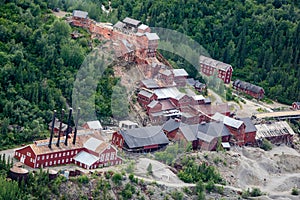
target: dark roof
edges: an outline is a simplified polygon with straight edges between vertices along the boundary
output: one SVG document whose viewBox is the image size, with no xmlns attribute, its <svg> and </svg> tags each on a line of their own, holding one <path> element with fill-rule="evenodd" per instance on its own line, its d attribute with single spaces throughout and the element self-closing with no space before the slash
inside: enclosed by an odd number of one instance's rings
<svg viewBox="0 0 300 200">
<path fill-rule="evenodd" d="M 196 81 L 195 80 L 194 78 L 188 78 L 187 80 L 186 78 L 186 83 L 191 86 L 194 86 Z"/>
<path fill-rule="evenodd" d="M 256 132 L 257 130 L 254 124 L 253 124 L 251 119 L 247 117 L 248 118 L 241 118 L 240 121 L 241 119 L 244 123 L 246 127 L 245 130 L 246 133 L 252 132 Z"/>
<path fill-rule="evenodd" d="M 207 123 L 192 125 L 180 126 L 179 130 L 180 129 L 184 136 L 188 141 L 193 141 L 197 139 L 203 140 L 209 142 L 216 137 L 225 136 L 231 135 L 230 134 L 230 132 L 222 122 L 209 122 L 211 123 Z"/>
<path fill-rule="evenodd" d="M 133 129 L 124 130 L 120 130 L 120 134 L 123 136 L 124 140 L 130 149 L 131 148 L 135 148 L 159 144 L 168 144 L 169 142 L 168 138 L 166 136 L 162 130 L 163 129 L 159 126 L 153 126 L 149 127 L 145 127 Z"/>
<path fill-rule="evenodd" d="M 235 86 L 244 90 L 247 90 L 255 93 L 259 93 L 262 90 L 264 93 L 264 89 L 263 88 L 252 84 L 247 82 L 242 81 L 237 79 L 237 81 L 236 79 L 233 83 L 233 86 Z"/>
<path fill-rule="evenodd" d="M 138 26 L 141 22 L 137 20 L 127 17 L 123 20 L 124 23 L 129 24 L 134 26 Z"/>
<path fill-rule="evenodd" d="M 207 104 L 211 104 L 211 99 L 207 97 L 207 98 L 204 99 L 204 103 Z"/>
<path fill-rule="evenodd" d="M 230 68 L 231 68 L 233 67 L 229 64 L 224 63 L 220 61 L 212 59 L 213 58 L 206 57 L 202 55 L 201 55 L 199 60 L 200 64 L 202 64 L 210 66 L 214 68 L 219 69 L 223 71 L 225 71 Z"/>
<path fill-rule="evenodd" d="M 88 14 L 89 13 L 84 11 L 78 10 L 73 10 L 73 16 L 76 17 L 83 18 L 87 18 Z"/>
<path fill-rule="evenodd" d="M 178 119 L 172 119 L 172 118 L 168 120 L 163 126 L 163 130 L 170 132 L 175 130 L 178 129 L 181 123 L 182 122 Z"/>
</svg>

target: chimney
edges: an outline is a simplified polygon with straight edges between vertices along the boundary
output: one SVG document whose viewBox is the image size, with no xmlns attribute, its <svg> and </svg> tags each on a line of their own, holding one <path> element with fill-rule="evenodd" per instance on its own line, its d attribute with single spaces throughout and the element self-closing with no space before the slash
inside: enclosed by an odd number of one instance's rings
<svg viewBox="0 0 300 200">
<path fill-rule="evenodd" d="M 78 126 L 78 122 L 80 115 L 80 108 L 78 108 L 77 113 L 75 125 L 74 135 L 73 139 L 73 143 L 75 146 L 77 133 Z"/>
<path fill-rule="evenodd" d="M 62 127 L 62 125 L 63 121 L 62 123 L 64 116 L 64 111 L 66 110 L 62 109 L 61 114 L 60 123 L 58 137 L 56 146 L 59 147 L 61 133 Z"/>
<path fill-rule="evenodd" d="M 67 128 L 66 136 L 65 140 L 65 144 L 67 147 L 68 143 L 67 140 L 68 142 L 68 137 L 70 129 L 71 120 L 72 112 L 72 108 L 69 109 L 69 114 Z"/>
<path fill-rule="evenodd" d="M 54 129 L 55 122 L 56 110 L 54 110 L 53 115 L 52 122 L 51 131 L 50 138 L 48 146 L 51 150 L 52 141 L 53 137 Z"/>
</svg>

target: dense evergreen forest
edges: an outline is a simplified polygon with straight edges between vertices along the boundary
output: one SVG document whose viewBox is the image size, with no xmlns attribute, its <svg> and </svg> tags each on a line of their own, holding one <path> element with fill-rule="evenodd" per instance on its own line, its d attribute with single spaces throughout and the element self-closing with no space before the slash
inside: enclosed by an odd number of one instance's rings
<svg viewBox="0 0 300 200">
<path fill-rule="evenodd" d="M 85 56 L 90 52 L 94 42 L 85 30 L 71 27 L 62 19 L 58 19 L 51 13 L 51 9 L 58 7 L 62 10 L 70 12 L 75 9 L 88 11 L 90 17 L 98 21 L 106 21 L 114 23 L 127 16 L 138 19 L 151 26 L 173 29 L 188 35 L 204 47 L 213 58 L 232 64 L 234 68 L 234 77 L 257 84 L 264 87 L 267 97 L 287 104 L 300 99 L 300 0 L 277 0 L 217 1 L 173 0 L 160 1 L 148 0 L 114 0 L 110 1 L 90 0 L 51 0 L 47 1 L 37 0 L 5 0 L 0 2 L 0 131 L 0 147 L 28 142 L 46 136 L 47 123 L 51 120 L 51 110 L 61 108 L 71 104 L 71 98 L 73 83 L 77 72 Z M 102 80 L 96 96 L 103 100 L 96 100 L 96 110 L 99 118 L 111 117 L 110 104 L 110 97 L 113 85 L 117 83 L 117 79 L 113 78 L 111 70 L 106 77 Z M 77 40 L 71 39 L 70 34 L 74 30 L 78 31 L 85 36 Z M 182 66 L 182 59 L 174 56 L 169 56 L 178 66 Z M 101 10 L 103 4 L 106 11 Z"/>
</svg>

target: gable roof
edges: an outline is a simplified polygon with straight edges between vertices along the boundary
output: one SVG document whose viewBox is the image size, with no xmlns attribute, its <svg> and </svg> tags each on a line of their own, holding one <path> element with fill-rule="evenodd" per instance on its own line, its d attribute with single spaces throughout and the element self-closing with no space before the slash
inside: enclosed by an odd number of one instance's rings
<svg viewBox="0 0 300 200">
<path fill-rule="evenodd" d="M 214 114 L 211 118 L 217 121 L 220 121 L 224 123 L 225 125 L 236 128 L 237 129 L 244 123 L 243 121 L 234 119 L 234 118 L 229 117 L 219 113 L 220 112 L 218 112 Z"/>
<path fill-rule="evenodd" d="M 246 118 L 241 118 L 240 121 L 241 119 L 244 123 L 246 127 L 245 130 L 246 133 L 252 132 L 256 132 L 257 130 L 255 126 L 252 122 L 252 120 L 248 117 Z"/>
<path fill-rule="evenodd" d="M 96 121 L 90 121 L 86 122 L 89 128 L 91 129 L 98 130 L 102 129 L 102 126 L 99 120 L 94 120 Z"/>
<path fill-rule="evenodd" d="M 54 127 L 54 128 L 59 129 L 60 125 L 60 122 L 58 118 L 55 118 Z M 66 131 L 67 127 L 67 124 L 62 123 L 62 130 L 63 132 Z M 49 125 L 50 129 L 52 125 L 52 120 L 48 125 Z"/>
<path fill-rule="evenodd" d="M 99 159 L 98 157 L 84 151 L 82 151 L 76 155 L 73 159 L 78 162 L 82 163 L 88 166 L 89 167 L 93 164 Z"/>
<path fill-rule="evenodd" d="M 174 69 L 173 72 L 175 77 L 182 76 L 188 76 L 188 74 L 185 69 Z"/>
<path fill-rule="evenodd" d="M 138 94 L 139 95 L 146 96 L 144 97 L 151 98 L 152 96 L 154 94 L 145 90 L 141 90 Z"/>
<path fill-rule="evenodd" d="M 216 60 L 213 59 L 205 56 L 201 55 L 199 60 L 200 64 L 202 64 L 207 65 L 212 67 L 223 71 L 227 71 L 230 67 L 231 68 L 233 67 L 229 64 L 227 64 L 223 62 Z"/>
<path fill-rule="evenodd" d="M 178 129 L 181 124 L 181 121 L 179 119 L 175 119 L 171 118 L 165 123 L 164 124 L 162 129 L 169 132 L 173 131 L 177 129 Z"/>
<path fill-rule="evenodd" d="M 112 26 L 115 28 L 122 29 L 126 26 L 125 25 L 123 22 L 119 21 L 114 25 Z"/>
<path fill-rule="evenodd" d="M 151 126 L 149 127 L 145 127 L 133 129 L 124 130 L 120 130 L 120 134 L 123 136 L 124 140 L 130 149 L 131 148 L 135 148 L 159 144 L 168 144 L 169 142 L 168 138 L 165 135 L 160 126 Z"/>
<path fill-rule="evenodd" d="M 293 102 L 293 104 L 297 104 L 295 105 L 300 106 L 300 102 Z"/>
<path fill-rule="evenodd" d="M 72 16 L 73 15 L 75 17 L 83 18 L 87 18 L 88 14 L 89 13 L 84 11 L 78 10 L 73 10 Z"/>
<path fill-rule="evenodd" d="M 159 102 L 155 100 L 152 100 L 147 106 L 147 107 L 152 108 L 156 106 Z"/>
<path fill-rule="evenodd" d="M 157 96 L 158 99 L 175 98 L 174 99 L 179 95 L 182 93 L 175 87 L 171 87 L 169 88 L 165 88 L 155 89 L 154 92 Z"/>
<path fill-rule="evenodd" d="M 138 26 L 138 29 L 145 30 L 150 27 L 144 24 L 140 24 L 142 25 Z"/>
<path fill-rule="evenodd" d="M 244 90 L 247 90 L 255 93 L 259 93 L 262 90 L 264 94 L 264 90 L 263 88 L 247 82 L 239 80 L 238 78 L 237 81 L 236 79 L 233 83 L 233 86 L 240 88 Z"/>
</svg>

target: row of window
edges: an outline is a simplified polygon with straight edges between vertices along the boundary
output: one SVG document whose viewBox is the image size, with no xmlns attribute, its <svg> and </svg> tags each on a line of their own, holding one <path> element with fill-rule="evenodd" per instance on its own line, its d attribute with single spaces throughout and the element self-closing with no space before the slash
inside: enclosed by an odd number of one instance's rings
<svg viewBox="0 0 300 200">
<path fill-rule="evenodd" d="M 38 162 L 36 165 L 37 168 L 42 167 L 53 166 L 53 165 L 68 164 L 70 161 L 71 163 L 73 159 L 71 157 L 69 161 L 68 157 L 67 159 L 55 160 L 52 162 L 53 161 L 47 162 L 45 162 L 44 165 L 42 163 L 40 166 Z"/>
<path fill-rule="evenodd" d="M 41 160 L 40 159 L 42 160 L 47 159 L 48 161 L 49 157 L 51 159 L 55 158 L 59 157 L 57 158 L 68 156 L 72 155 L 71 156 L 78 154 L 77 153 L 79 152 L 76 150 L 74 151 L 70 151 L 61 153 L 57 153 L 48 155 L 44 156 L 46 155 L 41 156 L 37 156 L 37 160 Z"/>
</svg>

